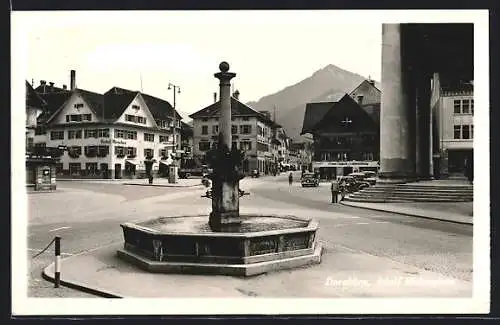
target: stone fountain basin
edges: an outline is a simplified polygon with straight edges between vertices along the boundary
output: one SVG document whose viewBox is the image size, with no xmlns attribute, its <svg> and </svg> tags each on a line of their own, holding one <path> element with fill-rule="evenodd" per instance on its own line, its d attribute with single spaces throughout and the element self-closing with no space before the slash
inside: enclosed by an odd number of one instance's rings
<svg viewBox="0 0 500 325">
<path fill-rule="evenodd" d="M 203 273 L 237 275 L 253 275 L 279 269 L 299 266 L 320 262 L 321 248 L 316 242 L 316 232 L 319 226 L 316 221 L 292 216 L 262 215 L 241 215 L 241 224 L 216 232 L 210 229 L 207 215 L 164 217 L 156 218 L 141 222 L 121 224 L 125 241 L 124 248 L 118 251 L 118 256 L 131 262 L 151 272 L 174 273 Z"/>
</svg>

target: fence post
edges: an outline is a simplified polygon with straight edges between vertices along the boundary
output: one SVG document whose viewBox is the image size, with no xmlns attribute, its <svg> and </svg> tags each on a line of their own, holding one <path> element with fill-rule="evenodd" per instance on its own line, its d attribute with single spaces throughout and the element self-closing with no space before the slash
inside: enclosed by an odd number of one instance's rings
<svg viewBox="0 0 500 325">
<path fill-rule="evenodd" d="M 61 268 L 60 262 L 61 264 L 60 255 L 60 243 L 61 237 L 57 236 L 55 238 L 55 288 L 58 288 L 60 284 L 60 266 Z"/>
</svg>

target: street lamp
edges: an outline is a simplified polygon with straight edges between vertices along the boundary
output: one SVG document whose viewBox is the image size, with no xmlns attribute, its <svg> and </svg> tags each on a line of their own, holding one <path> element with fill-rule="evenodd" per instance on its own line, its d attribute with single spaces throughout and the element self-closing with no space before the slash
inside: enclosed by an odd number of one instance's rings
<svg viewBox="0 0 500 325">
<path fill-rule="evenodd" d="M 180 87 L 171 83 L 169 83 L 168 86 L 168 90 L 174 89 L 173 90 L 173 151 L 175 154 L 176 150 L 176 132 L 175 134 L 176 128 L 176 93 L 179 93 L 180 95 Z"/>
</svg>

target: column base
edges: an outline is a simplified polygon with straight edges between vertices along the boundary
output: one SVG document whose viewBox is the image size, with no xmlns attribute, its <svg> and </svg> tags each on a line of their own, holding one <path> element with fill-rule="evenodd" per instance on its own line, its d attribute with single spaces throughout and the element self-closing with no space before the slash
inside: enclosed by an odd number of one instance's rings
<svg viewBox="0 0 500 325">
<path fill-rule="evenodd" d="M 210 228 L 214 231 L 229 231 L 234 228 L 239 227 L 242 222 L 238 211 L 230 211 L 228 212 L 211 212 L 209 218 L 209 224 Z"/>
<path fill-rule="evenodd" d="M 396 172 L 379 172 L 378 177 L 377 184 L 401 184 L 410 182 L 414 182 L 418 180 L 417 176 L 415 174 Z"/>
</svg>

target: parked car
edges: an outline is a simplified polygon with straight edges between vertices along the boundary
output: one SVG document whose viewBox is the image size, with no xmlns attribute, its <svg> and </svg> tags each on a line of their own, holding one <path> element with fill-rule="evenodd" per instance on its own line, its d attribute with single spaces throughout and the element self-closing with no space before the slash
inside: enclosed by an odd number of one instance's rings
<svg viewBox="0 0 500 325">
<path fill-rule="evenodd" d="M 301 183 L 302 187 L 310 186 L 317 187 L 319 186 L 319 180 L 314 173 L 304 173 L 301 179 Z"/>
<path fill-rule="evenodd" d="M 251 177 L 254 178 L 258 178 L 260 175 L 259 171 L 254 169 L 253 171 L 252 169 Z"/>
<path fill-rule="evenodd" d="M 367 178 L 365 174 L 361 172 L 354 172 L 347 175 L 353 177 L 356 183 L 356 191 L 359 190 L 360 190 L 371 185 L 369 181 L 367 181 Z"/>
<path fill-rule="evenodd" d="M 345 182 L 346 186 L 345 191 L 348 193 L 352 193 L 358 191 L 362 189 L 370 186 L 368 182 L 364 181 L 364 179 L 360 178 L 359 175 L 351 175 L 357 173 L 352 173 L 346 176 L 340 176 L 339 179 L 339 183 Z"/>
<path fill-rule="evenodd" d="M 376 176 L 377 176 L 376 172 L 372 171 L 362 171 L 361 173 L 365 174 L 365 181 L 366 181 L 371 185 L 375 185 L 377 180 Z"/>
</svg>

